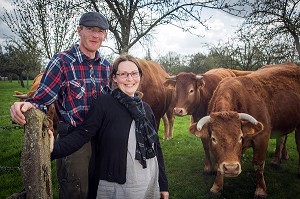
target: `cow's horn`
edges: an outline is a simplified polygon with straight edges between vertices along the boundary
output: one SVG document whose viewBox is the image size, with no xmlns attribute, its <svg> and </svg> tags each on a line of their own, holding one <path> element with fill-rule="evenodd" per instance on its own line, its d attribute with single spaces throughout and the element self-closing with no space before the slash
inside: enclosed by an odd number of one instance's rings
<svg viewBox="0 0 300 199">
<path fill-rule="evenodd" d="M 202 118 L 198 121 L 197 125 L 197 129 L 200 131 L 205 124 L 209 122 L 210 122 L 211 117 L 210 116 L 206 116 Z"/>
<path fill-rule="evenodd" d="M 258 122 L 254 117 L 248 114 L 244 113 L 238 113 L 239 117 L 239 119 L 244 120 L 246 120 L 256 125 Z"/>
<path fill-rule="evenodd" d="M 167 79 L 175 79 L 177 77 L 173 75 L 174 76 L 164 77 Z"/>
<path fill-rule="evenodd" d="M 203 78 L 204 77 L 200 75 L 196 75 L 196 79 L 199 80 Z"/>
<path fill-rule="evenodd" d="M 20 95 L 14 95 L 12 96 L 20 99 L 27 99 L 28 98 L 27 94 L 24 94 Z"/>
</svg>

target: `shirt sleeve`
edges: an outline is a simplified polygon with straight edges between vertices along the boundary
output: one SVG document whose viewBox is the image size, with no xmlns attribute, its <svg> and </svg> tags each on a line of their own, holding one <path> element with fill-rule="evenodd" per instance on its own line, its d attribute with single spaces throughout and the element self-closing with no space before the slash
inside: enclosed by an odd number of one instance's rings
<svg viewBox="0 0 300 199">
<path fill-rule="evenodd" d="M 57 98 L 58 93 L 63 85 L 64 80 L 65 78 L 63 74 L 63 71 L 61 61 L 57 54 L 53 56 L 53 57 L 48 64 L 46 70 L 45 70 L 42 78 L 38 88 L 33 97 L 26 100 L 26 101 L 31 103 L 37 108 L 41 110 L 46 113 L 48 111 L 47 107 L 54 103 Z"/>
</svg>

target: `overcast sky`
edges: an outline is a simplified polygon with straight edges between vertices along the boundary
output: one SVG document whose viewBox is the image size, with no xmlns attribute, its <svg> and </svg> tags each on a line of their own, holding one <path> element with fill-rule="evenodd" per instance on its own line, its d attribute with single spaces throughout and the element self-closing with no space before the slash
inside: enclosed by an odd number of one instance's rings
<svg viewBox="0 0 300 199">
<path fill-rule="evenodd" d="M 186 55 L 193 54 L 199 52 L 207 52 L 207 48 L 205 44 L 208 43 L 216 44 L 222 41 L 226 41 L 233 36 L 238 26 L 243 22 L 239 18 L 229 15 L 224 12 L 215 10 L 209 10 L 208 12 L 204 12 L 206 18 L 210 16 L 212 17 L 207 23 L 209 27 L 209 30 L 207 30 L 202 26 L 198 24 L 194 25 L 198 28 L 193 32 L 203 37 L 198 37 L 192 34 L 183 31 L 175 27 L 170 25 L 162 26 L 158 27 L 156 32 L 154 46 L 155 44 L 155 49 L 151 49 L 151 55 L 153 56 L 164 55 L 171 51 L 181 54 Z M 139 52 L 140 48 L 133 48 L 133 52 Z M 143 52 L 143 56 L 146 54 Z"/>
<path fill-rule="evenodd" d="M 240 19 L 227 14 L 221 11 L 215 10 L 206 10 L 202 13 L 204 18 L 212 17 L 208 22 L 209 30 L 205 30 L 203 26 L 196 24 L 197 29 L 193 32 L 204 37 L 198 37 L 187 32 L 184 32 L 177 28 L 173 26 L 168 25 L 160 26 L 155 29 L 154 42 L 150 49 L 152 58 L 155 58 L 160 55 L 164 55 L 171 51 L 179 54 L 186 55 L 193 54 L 199 52 L 207 52 L 207 48 L 204 44 L 209 43 L 216 44 L 221 41 L 226 41 L 233 36 L 236 29 L 241 23 Z M 11 33 L 7 25 L 0 20 L 0 42 L 4 40 L 5 35 L 10 35 Z M 136 44 L 130 51 L 130 53 L 138 57 L 143 57 L 146 55 L 146 51 L 142 48 Z M 0 15 L 2 16 L 4 12 L 4 8 L 9 9 L 10 5 L 9 0 L 0 0 L 1 3 L 0 8 Z M 107 41 L 103 44 L 110 45 L 111 41 Z M 109 50 L 105 50 L 106 54 L 110 52 Z"/>
<path fill-rule="evenodd" d="M 10 36 L 11 32 L 7 25 L 1 20 L 0 21 L 0 42 L 2 42 L 5 34 Z M 11 4 L 9 0 L 0 0 L 0 16 L 3 16 L 4 12 L 4 9 L 9 9 Z"/>
</svg>

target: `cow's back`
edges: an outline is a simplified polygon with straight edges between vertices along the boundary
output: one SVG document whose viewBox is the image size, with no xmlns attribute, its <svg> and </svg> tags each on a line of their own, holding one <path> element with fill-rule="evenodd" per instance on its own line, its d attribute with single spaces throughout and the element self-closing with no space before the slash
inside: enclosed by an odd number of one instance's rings
<svg viewBox="0 0 300 199">
<path fill-rule="evenodd" d="M 37 89 L 39 85 L 43 75 L 43 73 L 39 73 L 35 78 L 33 82 L 33 84 L 30 89 L 28 93 L 27 92 L 27 97 L 29 98 L 33 97 L 33 96 Z"/>
<path fill-rule="evenodd" d="M 238 112 L 244 112 L 250 114 L 260 121 L 262 121 L 267 128 L 271 128 L 274 130 L 284 130 L 286 131 L 291 130 L 299 124 L 300 114 L 300 69 L 297 65 L 290 63 L 286 63 L 284 64 L 264 67 L 248 75 L 229 79 L 221 81 L 216 90 L 212 98 L 209 108 L 209 112 L 229 111 L 230 110 Z"/>
<path fill-rule="evenodd" d="M 205 74 L 213 74 L 217 75 L 221 78 L 224 79 L 222 78 L 233 77 L 244 76 L 252 73 L 254 71 L 244 71 L 231 69 L 225 68 L 214 68 L 216 69 L 212 69 L 206 72 Z"/>
<path fill-rule="evenodd" d="M 300 67 L 295 64 L 291 63 L 282 64 L 266 66 L 260 69 L 255 73 L 251 76 L 256 77 L 261 79 L 261 84 L 265 93 L 264 101 L 268 109 L 269 114 L 271 118 L 272 128 L 276 130 L 288 130 L 289 127 L 291 127 L 290 132 L 299 124 L 300 116 Z"/>
</svg>

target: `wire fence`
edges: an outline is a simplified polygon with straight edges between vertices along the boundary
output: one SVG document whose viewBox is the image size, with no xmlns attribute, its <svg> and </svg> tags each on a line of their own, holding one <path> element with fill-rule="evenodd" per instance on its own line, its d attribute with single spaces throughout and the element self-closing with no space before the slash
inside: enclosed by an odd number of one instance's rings
<svg viewBox="0 0 300 199">
<path fill-rule="evenodd" d="M 15 171 L 20 171 L 20 167 L 18 166 L 8 166 L 0 165 L 0 173 L 10 172 Z M 2 129 L 3 130 L 9 130 L 9 132 L 17 132 L 12 130 L 23 129 L 23 126 L 17 125 L 9 125 L 7 126 L 0 126 L 0 133 Z"/>
<path fill-rule="evenodd" d="M 20 171 L 20 167 L 16 167 L 15 165 L 15 167 L 1 166 L 0 167 L 0 172 L 5 172 L 14 171 L 18 170 L 16 171 Z"/>
<path fill-rule="evenodd" d="M 0 130 L 3 129 L 3 130 L 8 129 L 21 129 L 24 127 L 17 125 L 13 125 L 11 126 L 0 126 Z"/>
</svg>

